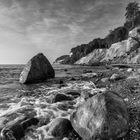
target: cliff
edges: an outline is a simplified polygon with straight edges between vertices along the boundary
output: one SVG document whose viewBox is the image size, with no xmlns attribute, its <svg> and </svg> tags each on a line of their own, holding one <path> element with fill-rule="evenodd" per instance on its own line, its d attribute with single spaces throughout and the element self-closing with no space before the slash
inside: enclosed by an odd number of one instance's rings
<svg viewBox="0 0 140 140">
<path fill-rule="evenodd" d="M 97 56 L 96 57 L 97 60 L 102 58 L 102 56 L 97 57 L 98 51 L 99 53 L 102 49 L 104 50 L 108 48 L 110 48 L 110 47 L 112 44 L 117 42 L 120 41 L 127 39 L 128 35 L 128 29 L 127 31 L 126 27 L 122 26 L 120 27 L 119 27 L 110 32 L 105 38 L 101 39 L 102 38 L 97 38 L 93 40 L 87 44 L 83 44 L 71 49 L 69 57 L 67 57 L 69 56 L 65 57 L 62 56 L 58 58 L 54 61 L 57 62 L 58 62 L 58 59 L 60 64 L 71 64 L 78 63 L 77 61 L 84 57 L 90 57 L 93 56 L 89 53 L 93 53 L 92 52 L 94 53 L 92 54 Z M 64 59 L 59 59 L 61 58 L 62 58 Z M 96 51 L 94 52 L 92 51 Z"/>
<path fill-rule="evenodd" d="M 86 56 L 78 60 L 75 64 L 84 64 L 91 65 L 99 63 L 123 63 L 128 64 L 126 63 L 131 63 L 136 64 L 134 63 L 140 64 L 140 26 L 139 26 L 130 31 L 129 34 L 128 39 L 112 44 L 110 48 L 104 49 L 97 49 L 92 52 Z"/>
</svg>

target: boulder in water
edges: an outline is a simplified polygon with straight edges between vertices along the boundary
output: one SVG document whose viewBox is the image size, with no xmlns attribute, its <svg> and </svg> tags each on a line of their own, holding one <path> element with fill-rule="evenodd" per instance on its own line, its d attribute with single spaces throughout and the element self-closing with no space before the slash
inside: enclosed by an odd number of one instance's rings
<svg viewBox="0 0 140 140">
<path fill-rule="evenodd" d="M 107 92 L 97 94 L 91 98 L 88 99 L 85 103 L 78 107 L 76 111 L 71 115 L 70 119 L 73 127 L 78 134 L 85 140 L 96 140 L 96 139 L 100 140 L 105 139 L 105 140 L 121 138 L 121 137 L 125 136 L 128 130 L 128 114 L 125 102 L 124 101 L 119 95 L 111 91 L 105 91 Z"/>
<path fill-rule="evenodd" d="M 70 96 L 68 96 L 64 94 L 57 94 L 53 97 L 52 102 L 53 103 L 65 101 L 70 101 L 74 99 Z"/>
<path fill-rule="evenodd" d="M 30 118 L 26 120 L 25 120 L 22 122 L 19 121 L 11 125 L 4 127 L 1 132 L 0 137 L 2 140 L 19 140 L 25 136 L 25 133 L 26 129 L 32 125 L 37 125 L 39 121 L 37 118 Z"/>
<path fill-rule="evenodd" d="M 38 54 L 31 59 L 26 65 L 21 73 L 20 78 L 20 83 L 33 83 L 41 81 L 43 81 L 50 78 L 54 78 L 55 74 L 54 70 L 47 58 L 41 53 Z"/>
</svg>

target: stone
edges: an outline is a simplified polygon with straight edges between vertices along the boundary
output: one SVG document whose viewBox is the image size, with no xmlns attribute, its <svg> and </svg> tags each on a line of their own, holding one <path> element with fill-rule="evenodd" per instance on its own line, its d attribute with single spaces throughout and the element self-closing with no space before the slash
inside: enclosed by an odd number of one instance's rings
<svg viewBox="0 0 140 140">
<path fill-rule="evenodd" d="M 69 96 L 62 94 L 56 94 L 52 99 L 52 103 L 60 102 L 65 101 L 69 101 L 73 100 L 73 98 Z"/>
<path fill-rule="evenodd" d="M 137 39 L 135 40 L 140 41 L 140 26 L 139 26 L 135 28 L 129 32 L 129 36 L 132 38 Z"/>
<path fill-rule="evenodd" d="M 79 97 L 81 94 L 79 92 L 75 91 L 69 91 L 65 93 L 65 94 L 73 96 L 75 98 Z"/>
<path fill-rule="evenodd" d="M 39 53 L 30 60 L 28 62 L 24 68 L 20 75 L 20 83 L 26 84 L 29 83 L 34 83 L 46 80 L 50 78 L 54 78 L 55 74 L 54 70 L 47 58 L 41 53 Z"/>
<path fill-rule="evenodd" d="M 19 121 L 13 124 L 9 125 L 5 127 L 1 130 L 0 138 L 3 140 L 19 140 L 25 136 L 25 133 L 26 129 L 32 125 L 37 125 L 39 121 L 37 118 L 30 118 L 26 120 L 25 120 L 22 122 Z"/>
<path fill-rule="evenodd" d="M 39 122 L 40 121 L 36 118 L 30 118 L 26 120 L 21 123 L 22 128 L 25 130 L 32 125 L 37 125 Z"/>
<path fill-rule="evenodd" d="M 125 79 L 125 76 L 118 74 L 113 74 L 110 78 L 110 80 L 114 81 L 117 80 Z"/>
<path fill-rule="evenodd" d="M 104 83 L 108 81 L 110 79 L 107 77 L 103 78 L 100 80 Z"/>
<path fill-rule="evenodd" d="M 73 129 L 73 128 L 70 121 L 68 119 L 62 118 L 58 118 L 54 120 L 53 120 L 50 125 L 49 127 L 48 134 L 55 137 L 62 138 L 63 140 L 64 137 L 68 137 L 69 133 L 74 130 Z"/>
<path fill-rule="evenodd" d="M 134 70 L 132 68 L 128 68 L 127 71 L 128 72 L 132 72 Z"/>
<path fill-rule="evenodd" d="M 72 114 L 70 118 L 72 125 L 74 129 L 83 139 L 84 140 L 104 140 L 102 139 L 109 140 L 113 139 L 112 140 L 123 137 L 127 134 L 128 130 L 129 123 L 128 118 L 128 114 L 126 105 L 123 99 L 116 93 L 112 91 L 107 91 L 102 93 L 101 93 L 94 96 L 88 99 L 87 101 L 77 108 L 77 110 Z"/>
<path fill-rule="evenodd" d="M 92 70 L 85 70 L 87 69 L 83 70 L 83 73 L 92 73 Z"/>
</svg>

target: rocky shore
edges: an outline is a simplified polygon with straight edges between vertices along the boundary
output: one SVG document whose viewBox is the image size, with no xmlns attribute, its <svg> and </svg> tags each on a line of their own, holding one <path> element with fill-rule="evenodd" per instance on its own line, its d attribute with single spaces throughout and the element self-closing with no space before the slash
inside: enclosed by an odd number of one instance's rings
<svg viewBox="0 0 140 140">
<path fill-rule="evenodd" d="M 78 68 L 79 67 L 63 69 L 60 70 L 68 76 L 62 77 L 56 77 L 52 79 L 48 79 L 46 83 L 37 83 L 30 85 L 24 86 L 19 90 L 19 94 L 12 99 L 12 102 L 6 103 L 6 107 L 0 115 L 1 120 L 0 124 L 1 132 L 1 138 L 4 139 L 11 139 L 9 138 L 18 139 L 33 140 L 37 139 L 42 140 L 66 140 L 103 139 L 114 139 L 112 140 L 121 139 L 130 140 L 139 139 L 140 137 L 139 133 L 140 129 L 139 127 L 140 123 L 139 115 L 140 115 L 139 101 L 140 97 L 140 78 L 139 67 L 134 65 L 128 67 L 116 65 L 117 66 L 103 67 L 105 66 L 91 67 L 89 68 L 85 66 Z M 33 90 L 32 86 L 37 88 Z M 74 75 L 73 70 L 77 73 Z M 56 74 L 58 70 L 55 69 Z"/>
<path fill-rule="evenodd" d="M 72 64 L 89 65 L 108 64 L 118 64 L 116 63 L 125 64 L 140 64 L 140 55 L 139 57 L 140 49 L 140 26 L 138 26 L 133 29 L 129 31 L 127 36 L 126 38 L 126 34 L 122 35 L 120 35 L 120 33 L 124 33 L 123 28 L 121 30 L 117 29 L 119 33 L 120 37 L 125 36 L 125 37 L 119 40 L 117 40 L 111 43 L 109 47 L 108 44 L 106 48 L 106 41 L 103 42 L 101 39 L 96 40 L 96 38 L 91 44 L 91 42 L 84 47 L 82 45 L 72 49 L 69 56 L 65 57 L 61 57 L 58 59 L 56 59 L 55 63 L 64 64 Z M 90 51 L 86 50 L 89 48 Z M 84 51 L 84 55 L 83 53 Z"/>
</svg>

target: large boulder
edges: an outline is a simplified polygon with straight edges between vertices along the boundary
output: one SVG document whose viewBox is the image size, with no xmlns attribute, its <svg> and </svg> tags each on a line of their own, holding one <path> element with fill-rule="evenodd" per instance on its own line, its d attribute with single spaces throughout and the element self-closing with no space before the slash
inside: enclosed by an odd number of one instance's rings
<svg viewBox="0 0 140 140">
<path fill-rule="evenodd" d="M 113 140 L 125 136 L 128 130 L 128 115 L 126 105 L 123 99 L 117 94 L 111 91 L 106 91 L 106 92 L 98 94 L 88 99 L 85 103 L 78 107 L 76 111 L 71 115 L 70 119 L 73 127 L 81 137 L 85 140 L 98 140 L 104 139 L 108 140 L 111 139 Z"/>
<path fill-rule="evenodd" d="M 20 78 L 20 83 L 34 83 L 39 81 L 43 81 L 50 78 L 54 78 L 55 74 L 54 70 L 47 58 L 41 53 L 39 53 L 30 60 L 29 61 L 26 65 L 21 73 Z"/>
</svg>

